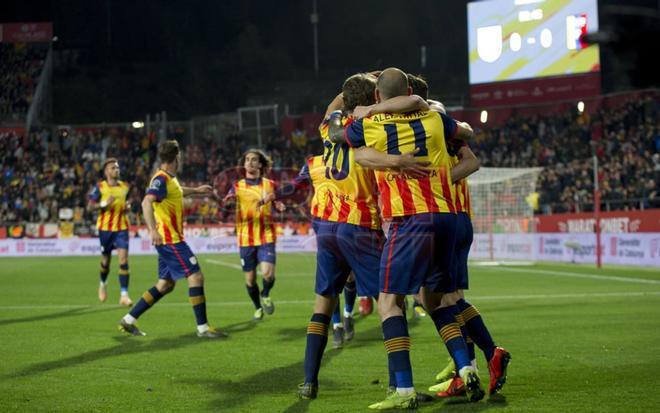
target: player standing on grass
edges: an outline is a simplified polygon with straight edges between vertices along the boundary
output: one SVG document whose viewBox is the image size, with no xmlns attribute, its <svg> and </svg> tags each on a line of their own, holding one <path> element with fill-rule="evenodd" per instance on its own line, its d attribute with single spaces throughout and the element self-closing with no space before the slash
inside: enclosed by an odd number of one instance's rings
<svg viewBox="0 0 660 413">
<path fill-rule="evenodd" d="M 132 305 L 132 301 L 128 295 L 129 277 L 128 251 L 129 247 L 128 220 L 125 212 L 127 208 L 126 201 L 129 190 L 129 185 L 119 179 L 120 170 L 117 158 L 108 158 L 103 164 L 101 170 L 104 179 L 97 183 L 88 197 L 88 211 L 98 210 L 97 226 L 101 247 L 100 282 L 98 293 L 99 300 L 104 303 L 107 298 L 107 280 L 112 255 L 112 250 L 116 248 L 119 262 L 119 282 L 121 290 L 119 304 L 127 306 Z"/>
<path fill-rule="evenodd" d="M 319 371 L 324 350 L 327 344 L 330 317 L 337 304 L 337 297 L 343 288 L 351 270 L 355 273 L 358 294 L 372 296 L 377 293 L 377 270 L 381 255 L 382 235 L 381 222 L 378 214 L 375 181 L 373 172 L 358 165 L 354 162 L 352 149 L 345 143 L 332 143 L 328 136 L 328 123 L 334 111 L 342 108 L 349 113 L 358 103 L 367 104 L 373 101 L 374 78 L 367 74 L 357 74 L 347 79 L 343 86 L 343 94 L 338 95 L 329 106 L 320 129 L 321 135 L 324 139 L 324 155 L 310 158 L 296 179 L 296 186 L 305 181 L 311 181 L 315 191 L 310 207 L 317 240 L 316 298 L 314 312 L 308 325 L 304 367 L 306 380 L 299 386 L 298 396 L 303 399 L 313 399 L 317 397 Z M 382 165 L 395 167 L 404 166 L 419 167 L 411 154 L 389 158 L 390 163 Z M 337 120 L 343 124 L 350 122 L 351 118 L 344 118 L 339 111 Z M 291 188 L 283 187 L 277 194 L 290 192 Z"/>
<path fill-rule="evenodd" d="M 236 230 L 240 252 L 241 266 L 244 273 L 247 292 L 255 307 L 253 319 L 260 320 L 264 318 L 264 312 L 269 315 L 274 312 L 274 305 L 270 293 L 275 283 L 275 275 L 276 253 L 275 249 L 276 235 L 272 213 L 272 204 L 263 202 L 264 198 L 275 191 L 276 187 L 275 182 L 265 177 L 272 164 L 271 160 L 260 150 L 252 149 L 244 153 L 239 162 L 245 171 L 245 177 L 234 184 L 223 200 L 225 203 L 231 199 L 236 199 Z M 261 264 L 262 282 L 263 287 L 260 293 L 256 277 L 257 264 Z M 275 206 L 279 210 L 284 210 L 284 205 L 278 202 Z"/>
<path fill-rule="evenodd" d="M 471 219 L 471 204 L 467 179 L 453 175 L 456 168 L 452 168 L 452 177 L 456 190 L 457 228 L 455 259 L 455 270 L 457 277 L 456 305 L 460 311 L 458 320 L 467 342 L 468 351 L 472 366 L 476 369 L 475 344 L 482 350 L 488 363 L 489 377 L 489 394 L 493 394 L 500 390 L 506 381 L 507 369 L 511 356 L 505 349 L 496 346 L 478 310 L 466 300 L 464 292 L 469 288 L 468 277 L 468 257 L 473 238 L 473 229 Z M 465 393 L 465 386 L 460 376 L 456 375 L 456 367 L 454 362 L 451 358 L 448 365 L 435 377 L 439 384 L 430 387 L 428 391 L 434 391 L 438 397 L 448 397 L 459 396 Z M 452 142 L 448 146 L 453 166 L 467 158 L 478 164 L 478 160 L 466 143 Z"/>
<path fill-rule="evenodd" d="M 445 140 L 451 157 L 451 175 L 452 181 L 456 186 L 456 207 L 458 214 L 455 266 L 460 268 L 454 270 L 454 274 L 458 274 L 459 285 L 467 285 L 467 256 L 472 238 L 471 226 L 468 216 L 467 226 L 465 222 L 466 211 L 470 211 L 469 200 L 469 193 L 466 186 L 467 182 L 465 178 L 479 169 L 480 162 L 464 141 L 448 139 Z M 436 379 L 440 384 L 432 386 L 429 390 L 436 392 L 439 397 L 455 396 L 465 394 L 465 388 L 460 377 L 455 377 L 455 365 L 450 357 L 450 365 L 437 375 Z M 428 103 L 426 109 L 430 108 L 435 111 L 447 114 L 442 103 L 428 99 L 428 83 L 420 76 L 416 76 L 409 73 L 407 77 L 413 94 L 422 98 Z M 390 101 L 368 106 L 357 106 L 354 111 L 354 117 L 360 118 L 386 112 L 404 112 L 399 108 L 392 107 L 391 103 L 387 106 L 383 106 Z M 474 344 L 465 331 L 465 326 L 460 315 L 457 319 L 467 343 L 469 355 L 476 370 L 476 362 L 474 358 Z M 415 317 L 419 317 L 421 306 L 420 293 L 415 295 L 415 303 L 413 307 Z M 491 367 L 491 371 L 504 371 L 504 373 L 493 375 L 499 378 L 498 382 L 504 383 L 506 366 L 496 369 Z M 390 387 L 389 392 L 395 391 L 396 382 L 390 371 Z M 491 374 L 491 386 L 494 381 Z M 459 262 L 463 263 L 462 267 L 458 266 Z M 459 301 L 461 296 L 454 298 Z"/>
<path fill-rule="evenodd" d="M 160 168 L 153 177 L 144 197 L 142 205 L 145 222 L 149 230 L 152 243 L 157 249 L 159 279 L 155 286 L 146 291 L 136 305 L 120 320 L 119 329 L 132 335 L 142 336 L 146 335 L 136 326 L 136 320 L 166 294 L 173 290 L 178 280 L 186 278 L 189 288 L 189 300 L 192 305 L 197 325 L 197 333 L 199 337 L 211 338 L 226 337 L 226 333 L 209 326 L 207 319 L 206 302 L 204 291 L 204 278 L 196 258 L 184 240 L 183 229 L 183 197 L 191 195 L 210 195 L 213 188 L 209 185 L 204 185 L 194 188 L 180 186 L 176 174 L 181 165 L 181 157 L 177 140 L 166 140 L 159 147 Z"/>
<path fill-rule="evenodd" d="M 415 294 L 424 286 L 424 301 L 442 339 L 456 363 L 459 373 L 465 384 L 469 401 L 479 401 L 484 395 L 475 369 L 471 366 L 466 346 L 456 318 L 459 311 L 454 302 L 444 302 L 442 297 L 456 290 L 456 281 L 451 273 L 456 231 L 456 217 L 450 173 L 450 163 L 445 142 L 445 135 L 466 138 L 472 136 L 472 129 L 434 111 L 420 111 L 403 114 L 387 113 L 366 118 L 351 123 L 345 130 L 347 142 L 354 148 L 371 147 L 388 154 L 395 155 L 414 150 L 421 159 L 431 161 L 431 175 L 422 178 L 382 171 L 376 172 L 381 200 L 381 212 L 384 219 L 392 219 L 380 266 L 380 292 L 378 304 L 390 369 L 395 374 L 397 389 L 381 402 L 370 405 L 371 409 L 415 408 L 417 404 L 410 361 L 410 338 L 401 307 L 405 294 Z M 376 88 L 376 102 L 411 94 L 406 74 L 398 69 L 390 68 L 380 74 Z M 363 151 L 358 149 L 355 160 L 361 164 Z"/>
<path fill-rule="evenodd" d="M 472 212 L 467 177 L 479 169 L 480 163 L 478 159 L 465 142 L 451 139 L 446 141 L 451 163 L 451 176 L 455 189 L 455 203 L 457 214 L 457 225 L 454 268 L 458 283 L 457 300 L 456 304 L 461 313 L 457 319 L 464 334 L 472 366 L 477 369 L 474 347 L 475 341 L 484 353 L 488 364 L 490 378 L 489 383 L 489 393 L 494 394 L 505 384 L 507 367 L 510 359 L 510 354 L 504 349 L 496 346 L 478 310 L 464 299 L 464 290 L 468 290 L 468 257 L 473 238 L 473 229 L 471 221 Z M 456 375 L 455 362 L 450 358 L 449 364 L 435 377 L 439 384 L 430 387 L 429 391 L 436 392 L 436 396 L 443 397 L 459 396 L 465 393 L 465 387 L 460 377 Z M 428 83 L 419 76 L 408 74 L 408 79 L 413 93 L 422 97 L 428 101 Z M 430 106 L 435 110 L 446 114 L 444 106 L 438 102 L 429 101 Z"/>
</svg>

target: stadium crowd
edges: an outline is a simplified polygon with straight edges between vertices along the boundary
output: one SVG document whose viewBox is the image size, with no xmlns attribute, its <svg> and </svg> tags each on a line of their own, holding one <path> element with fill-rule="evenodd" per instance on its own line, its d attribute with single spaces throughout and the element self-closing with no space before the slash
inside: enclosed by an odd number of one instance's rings
<svg viewBox="0 0 660 413">
<path fill-rule="evenodd" d="M 12 44 L 0 43 L 0 118 L 21 118 L 28 110 L 37 85 L 39 76 L 43 68 L 46 55 L 46 49 L 29 47 L 24 44 Z"/>
<path fill-rule="evenodd" d="M 566 113 L 510 119 L 503 127 L 481 128 L 478 132 L 476 141 L 471 145 L 484 166 L 503 167 L 528 167 L 539 166 L 544 168 L 537 184 L 539 195 L 540 213 L 593 211 L 593 167 L 592 156 L 594 152 L 599 156 L 599 179 L 603 208 L 615 210 L 660 207 L 660 194 L 657 189 L 660 178 L 660 125 L 658 116 L 659 102 L 649 96 L 642 100 L 628 103 L 615 109 L 603 109 L 591 116 L 586 113 Z"/>
<path fill-rule="evenodd" d="M 600 163 L 600 182 L 604 209 L 632 209 L 660 207 L 660 197 L 657 184 L 660 180 L 660 128 L 658 122 L 658 102 L 650 97 L 615 108 L 602 110 L 591 116 L 584 113 L 566 113 L 510 119 L 503 127 L 480 127 L 476 124 L 477 138 L 472 145 L 484 166 L 513 167 L 544 166 L 537 185 L 540 213 L 583 211 L 592 210 L 593 168 L 591 157 L 595 149 Z M 85 208 L 88 193 L 100 178 L 99 171 L 101 163 L 107 156 L 120 159 L 121 177 L 131 185 L 129 222 L 137 224 L 141 222 L 140 203 L 156 159 L 157 135 L 144 133 L 144 129 L 112 127 L 78 129 L 42 130 L 24 134 L 5 132 L 0 134 L 0 223 L 56 222 L 62 208 L 71 210 L 74 223 L 93 223 L 95 218 Z M 220 199 L 239 174 L 236 162 L 248 147 L 243 136 L 236 134 L 218 139 L 208 138 L 184 147 L 184 164 L 181 178 L 183 182 L 212 183 Z M 320 141 L 311 136 L 303 140 L 297 132 L 288 137 L 276 133 L 265 138 L 266 150 L 275 160 L 271 178 L 279 181 L 290 180 L 309 154 L 321 153 Z M 186 214 L 189 223 L 233 222 L 232 211 L 223 209 L 214 198 L 200 198 L 186 204 Z M 288 199 L 289 207 L 283 219 L 300 220 L 305 218 L 304 199 Z"/>
<path fill-rule="evenodd" d="M 156 160 L 157 138 L 155 133 L 147 134 L 140 129 L 112 127 L 105 128 L 63 129 L 53 132 L 46 129 L 26 134 L 11 132 L 0 133 L 0 223 L 57 222 L 61 209 L 71 210 L 73 223 L 93 223 L 95 217 L 86 210 L 87 195 L 101 178 L 100 169 L 104 158 L 113 157 L 120 159 L 121 179 L 130 184 L 129 207 L 130 223 L 141 224 L 140 204 L 152 172 L 153 165 Z M 219 195 L 225 193 L 239 174 L 236 162 L 248 147 L 241 135 L 231 135 L 219 142 L 209 138 L 185 148 L 183 169 L 180 176 L 183 182 L 213 183 Z M 320 144 L 293 145 L 291 140 L 275 135 L 268 143 L 267 149 L 274 159 L 274 179 L 287 181 L 302 163 L 308 154 L 320 150 Z M 233 222 L 232 211 L 222 209 L 215 199 L 202 198 L 186 203 L 186 215 L 191 223 Z M 294 219 L 298 209 L 292 207 L 289 219 Z M 288 202 L 297 207 L 295 199 Z"/>
</svg>

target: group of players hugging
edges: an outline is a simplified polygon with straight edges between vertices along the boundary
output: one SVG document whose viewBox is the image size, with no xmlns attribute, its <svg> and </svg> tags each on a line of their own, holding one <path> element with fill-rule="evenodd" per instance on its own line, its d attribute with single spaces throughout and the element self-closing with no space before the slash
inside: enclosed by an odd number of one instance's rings
<svg viewBox="0 0 660 413">
<path fill-rule="evenodd" d="M 473 235 L 467 177 L 479 169 L 479 161 L 467 145 L 474 134 L 469 124 L 449 118 L 442 103 L 428 99 L 428 85 L 424 79 L 391 67 L 382 71 L 355 74 L 344 81 L 341 92 L 329 105 L 320 129 L 324 153 L 309 158 L 293 181 L 278 185 L 267 177 L 272 162 L 260 149 L 247 150 L 239 162 L 245 175 L 218 201 L 236 204 L 236 232 L 248 295 L 256 307 L 252 318 L 259 320 L 275 311 L 270 294 L 275 282 L 275 232 L 272 208 L 283 210 L 282 199 L 311 187 L 310 215 L 317 240 L 315 298 L 313 313 L 308 323 L 304 364 L 305 381 L 297 387 L 301 399 L 316 399 L 319 386 L 319 372 L 331 322 L 335 328 L 334 345 L 353 338 L 352 312 L 356 296 L 376 298 L 388 360 L 389 384 L 385 399 L 368 407 L 377 410 L 415 408 L 429 397 L 415 391 L 410 358 L 411 341 L 406 314 L 406 295 L 414 295 L 423 306 L 450 355 L 449 363 L 435 378 L 437 383 L 428 389 L 439 397 L 465 396 L 475 403 L 485 396 L 477 370 L 475 345 L 484 353 L 489 373 L 488 392 L 492 395 L 503 387 L 511 354 L 495 344 L 478 310 L 464 298 L 468 285 L 468 255 Z M 132 335 L 146 335 L 135 325 L 138 318 L 173 288 L 178 280 L 186 278 L 200 338 L 223 338 L 227 333 L 208 324 L 203 276 L 198 261 L 183 237 L 183 196 L 217 196 L 211 186 L 182 187 L 176 176 L 182 163 L 178 142 L 168 139 L 159 145 L 160 166 L 151 180 L 142 203 L 145 224 L 158 254 L 158 279 L 120 321 L 118 329 Z M 103 178 L 89 195 L 89 208 L 99 210 L 98 227 L 102 250 L 99 299 L 105 302 L 111 250 L 118 249 L 121 292 L 120 305 L 132 306 L 128 293 L 128 224 L 125 213 L 129 185 L 119 180 L 119 160 L 109 157 L 102 166 Z M 338 300 L 344 289 L 347 300 L 342 323 Z M 259 263 L 263 280 L 261 292 L 255 275 Z"/>
</svg>

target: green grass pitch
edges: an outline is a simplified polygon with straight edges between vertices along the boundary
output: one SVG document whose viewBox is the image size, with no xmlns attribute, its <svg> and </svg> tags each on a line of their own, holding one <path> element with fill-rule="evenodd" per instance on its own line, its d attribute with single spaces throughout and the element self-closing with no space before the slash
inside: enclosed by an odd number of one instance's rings
<svg viewBox="0 0 660 413">
<path fill-rule="evenodd" d="M 224 340 L 197 339 L 193 314 L 187 299 L 187 287 L 184 282 L 139 319 L 147 337 L 128 337 L 117 332 L 117 322 L 127 310 L 118 306 L 117 258 L 113 260 L 107 304 L 97 302 L 98 257 L 0 259 L 0 412 L 143 412 L 148 411 L 297 412 L 364 412 L 368 404 L 384 399 L 387 382 L 386 358 L 377 314 L 356 319 L 356 338 L 340 351 L 327 347 L 321 372 L 319 398 L 308 403 L 296 400 L 296 385 L 302 381 L 306 326 L 312 311 L 315 256 L 308 254 L 278 255 L 277 282 L 272 293 L 277 311 L 260 322 L 251 322 L 253 308 L 248 299 L 236 255 L 199 256 L 205 276 L 210 324 L 229 330 L 231 337 Z M 512 352 L 508 381 L 501 394 L 472 405 L 460 399 L 419 405 L 422 412 L 510 412 L 657 411 L 660 405 L 660 270 L 614 267 L 599 271 L 587 266 L 538 264 L 530 267 L 471 267 L 470 301 L 479 308 L 497 343 Z M 448 356 L 429 318 L 410 322 L 414 376 L 417 391 L 425 391 Z M 156 281 L 156 256 L 131 257 L 131 296 L 135 300 Z M 489 375 L 481 353 L 478 366 L 484 383 Z"/>
</svg>

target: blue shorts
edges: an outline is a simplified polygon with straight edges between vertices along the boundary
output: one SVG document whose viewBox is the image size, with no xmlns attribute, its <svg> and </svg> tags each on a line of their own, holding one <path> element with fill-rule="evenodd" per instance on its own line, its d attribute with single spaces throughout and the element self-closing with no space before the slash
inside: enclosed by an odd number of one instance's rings
<svg viewBox="0 0 660 413">
<path fill-rule="evenodd" d="M 266 262 L 276 264 L 275 243 L 268 243 L 257 246 L 240 247 L 240 251 L 241 267 L 244 272 L 249 272 L 254 270 L 258 263 Z"/>
<path fill-rule="evenodd" d="M 351 271 L 355 273 L 358 296 L 378 296 L 378 270 L 380 258 L 382 251 L 383 235 L 382 231 L 345 223 L 340 223 L 314 219 L 313 226 L 317 240 L 317 264 L 315 292 L 320 295 L 334 297 L 340 294 Z"/>
<path fill-rule="evenodd" d="M 473 241 L 473 228 L 471 220 L 468 214 L 462 212 L 457 214 L 457 226 L 456 237 L 455 258 L 454 263 L 458 289 L 465 290 L 469 289 L 468 274 L 468 257 L 471 245 Z"/>
<path fill-rule="evenodd" d="M 99 238 L 101 246 L 101 251 L 103 255 L 107 255 L 111 254 L 112 250 L 116 248 L 119 249 L 124 249 L 128 250 L 129 246 L 129 239 L 128 230 L 114 231 L 105 231 L 99 230 Z"/>
<path fill-rule="evenodd" d="M 197 259 L 185 241 L 174 244 L 165 244 L 156 246 L 158 253 L 158 264 L 159 278 L 175 281 L 189 276 L 190 275 L 201 271 Z"/>
<path fill-rule="evenodd" d="M 418 293 L 422 286 L 433 292 L 452 292 L 456 290 L 456 279 L 453 264 L 455 257 L 456 223 L 457 215 L 449 213 L 429 213 L 403 217 L 395 218 L 390 226 L 387 240 L 384 245 L 382 257 L 380 263 L 380 292 L 405 295 Z"/>
</svg>

